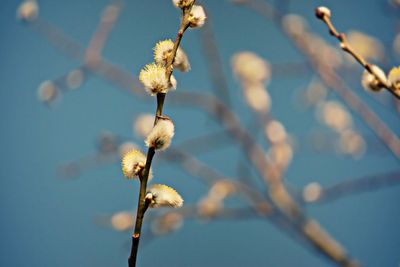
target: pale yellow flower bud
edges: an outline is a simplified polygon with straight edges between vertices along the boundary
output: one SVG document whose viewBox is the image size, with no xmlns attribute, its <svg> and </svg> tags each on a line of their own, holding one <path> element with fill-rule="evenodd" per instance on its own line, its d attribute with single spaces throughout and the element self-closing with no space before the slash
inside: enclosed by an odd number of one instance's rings
<svg viewBox="0 0 400 267">
<path fill-rule="evenodd" d="M 141 151 L 137 150 L 132 150 L 127 153 L 123 156 L 122 163 L 122 169 L 124 176 L 128 178 L 129 179 L 131 179 L 140 175 L 144 168 L 146 163 L 146 157 Z M 150 180 L 152 177 L 152 170 L 150 169 L 149 175 L 148 179 Z"/>
<path fill-rule="evenodd" d="M 146 200 L 150 201 L 149 207 L 154 208 L 168 207 L 177 208 L 182 207 L 183 203 L 183 200 L 181 196 L 172 188 L 168 186 L 161 184 L 155 184 L 150 187 L 147 191 L 146 196 Z"/>
<path fill-rule="evenodd" d="M 396 90 L 400 90 L 400 65 L 399 67 L 395 67 L 391 69 L 388 76 L 388 80 L 391 86 Z"/>
<path fill-rule="evenodd" d="M 167 61 L 169 57 L 170 56 L 174 46 L 174 43 L 169 39 L 162 41 L 158 42 L 154 48 L 154 58 L 156 63 L 165 66 L 167 65 Z M 183 72 L 186 72 L 190 70 L 190 64 L 187 56 L 185 52 L 179 46 L 178 48 L 175 57 L 174 63 L 173 66 L 177 69 Z"/>
<path fill-rule="evenodd" d="M 168 90 L 170 86 L 169 82 L 166 76 L 166 71 L 165 67 L 158 64 L 152 63 L 147 65 L 140 71 L 139 78 L 146 90 L 150 95 L 154 95 L 158 93 L 167 93 Z"/>
</svg>

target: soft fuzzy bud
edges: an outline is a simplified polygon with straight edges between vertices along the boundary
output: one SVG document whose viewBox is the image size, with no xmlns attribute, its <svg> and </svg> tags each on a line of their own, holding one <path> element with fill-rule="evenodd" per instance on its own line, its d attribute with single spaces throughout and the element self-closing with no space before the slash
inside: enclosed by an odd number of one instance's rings
<svg viewBox="0 0 400 267">
<path fill-rule="evenodd" d="M 235 54 L 232 58 L 231 62 L 233 71 L 235 75 L 236 75 L 238 79 L 248 83 L 262 83 L 266 82 L 270 79 L 271 75 L 271 68 L 269 63 L 256 54 L 248 51 L 240 52 Z"/>
<path fill-rule="evenodd" d="M 198 213 L 201 218 L 203 218 L 207 219 L 216 216 L 218 213 L 223 207 L 223 203 L 220 198 L 216 198 L 212 196 L 206 196 L 206 197 L 200 200 L 197 206 L 198 206 Z"/>
<path fill-rule="evenodd" d="M 111 218 L 111 224 L 112 228 L 118 231 L 125 231 L 131 229 L 134 225 L 134 219 L 135 215 L 130 212 L 126 212 L 122 211 L 124 212 L 119 212 L 112 215 Z"/>
<path fill-rule="evenodd" d="M 350 129 L 348 129 L 340 133 L 340 138 L 338 148 L 340 153 L 351 155 L 353 158 L 357 159 L 361 158 L 364 154 L 366 150 L 366 142 L 365 142 L 363 137 L 359 134 Z"/>
<path fill-rule="evenodd" d="M 313 182 L 309 184 L 303 189 L 303 199 L 307 202 L 313 202 L 317 201 L 320 197 L 322 192 L 322 189 L 320 184 L 315 182 Z"/>
<path fill-rule="evenodd" d="M 267 156 L 270 161 L 274 164 L 280 168 L 286 168 L 290 162 L 293 156 L 293 151 L 292 146 L 287 143 L 281 143 L 279 144 L 273 145 L 268 152 Z"/>
<path fill-rule="evenodd" d="M 234 193 L 236 190 L 235 186 L 231 181 L 227 180 L 218 180 L 218 181 L 214 183 L 210 189 L 209 194 L 209 196 L 213 198 L 222 200 Z"/>
<path fill-rule="evenodd" d="M 145 140 L 145 144 L 149 147 L 153 147 L 157 150 L 164 150 L 170 146 L 171 140 L 174 135 L 174 127 L 173 123 L 170 119 L 165 117 L 160 117 L 162 118 L 159 118 L 156 124 Z"/>
<path fill-rule="evenodd" d="M 270 142 L 275 143 L 283 143 L 286 139 L 287 137 L 286 132 L 284 127 L 280 122 L 273 120 L 272 119 L 265 127 L 265 134 L 268 139 Z"/>
<path fill-rule="evenodd" d="M 122 161 L 122 169 L 124 176 L 130 179 L 135 178 L 133 177 L 138 177 L 141 171 L 143 171 L 146 163 L 146 157 L 141 151 L 137 150 L 132 150 L 124 155 Z M 152 177 L 152 172 L 150 168 L 149 176 L 148 179 L 150 180 Z"/>
<path fill-rule="evenodd" d="M 66 80 L 66 85 L 67 85 L 69 89 L 76 89 L 80 87 L 84 81 L 85 77 L 84 72 L 79 69 L 75 69 L 77 70 L 73 70 L 69 73 L 68 74 Z"/>
<path fill-rule="evenodd" d="M 299 36 L 307 31 L 308 27 L 307 22 L 304 18 L 296 14 L 287 14 L 289 15 L 285 15 L 282 19 L 282 25 L 284 30 L 291 36 Z"/>
<path fill-rule="evenodd" d="M 262 84 L 252 84 L 250 85 L 245 87 L 243 91 L 244 97 L 246 102 L 249 106 L 252 109 L 256 112 L 260 113 L 265 114 L 270 110 L 271 104 L 271 100 L 269 95 L 265 88 L 264 88 Z"/>
<path fill-rule="evenodd" d="M 156 63 L 162 65 L 166 67 L 169 56 L 170 56 L 174 46 L 174 43 L 169 39 L 162 41 L 158 42 L 154 48 L 154 58 Z M 179 46 L 178 48 L 175 57 L 174 63 L 173 66 L 177 69 L 183 72 L 186 72 L 190 70 L 190 64 L 187 56 L 185 52 Z"/>
<path fill-rule="evenodd" d="M 125 142 L 121 144 L 120 144 L 118 148 L 118 152 L 122 160 L 122 158 L 130 151 L 139 149 L 138 148 L 138 147 L 135 143 L 131 142 Z"/>
<path fill-rule="evenodd" d="M 157 218 L 152 222 L 151 227 L 152 232 L 157 235 L 164 235 L 175 231 L 179 229 L 183 224 L 183 215 L 177 212 L 169 212 L 167 213 L 162 215 Z"/>
<path fill-rule="evenodd" d="M 383 88 L 382 87 L 378 79 L 372 74 L 366 70 L 363 73 L 361 82 L 364 89 L 369 90 L 375 91 L 379 91 Z M 371 69 L 382 81 L 387 82 L 386 74 L 384 73 L 382 69 L 375 65 L 371 65 Z"/>
<path fill-rule="evenodd" d="M 17 12 L 17 18 L 23 21 L 27 22 L 31 22 L 35 20 L 37 18 L 39 10 L 38 4 L 33 0 L 28 0 L 30 1 L 25 1 L 19 5 Z"/>
<path fill-rule="evenodd" d="M 349 46 L 360 55 L 369 61 L 383 61 L 385 56 L 384 46 L 380 40 L 374 37 L 358 31 L 349 31 L 346 36 Z M 358 63 L 351 55 L 347 55 L 350 63 Z"/>
<path fill-rule="evenodd" d="M 48 80 L 43 82 L 39 85 L 38 92 L 38 96 L 39 100 L 45 103 L 50 103 L 54 101 L 57 98 L 58 94 L 57 88 L 54 82 Z"/>
<path fill-rule="evenodd" d="M 400 90 L 400 65 L 399 67 L 395 67 L 391 69 L 388 76 L 388 80 L 392 87 L 396 90 Z"/>
<path fill-rule="evenodd" d="M 183 9 L 183 8 L 188 7 L 195 1 L 193 0 L 172 0 L 173 3 L 175 7 Z"/>
<path fill-rule="evenodd" d="M 142 114 L 138 115 L 134 121 L 133 126 L 134 133 L 138 136 L 143 138 L 147 136 L 151 131 L 153 127 L 154 121 L 154 115 L 149 113 L 145 113 L 147 114 Z"/>
<path fill-rule="evenodd" d="M 353 125 L 351 116 L 344 106 L 338 102 L 334 101 L 328 101 L 318 106 L 317 115 L 320 121 L 329 127 L 338 132 L 340 132 L 351 127 Z"/>
<path fill-rule="evenodd" d="M 323 19 L 325 16 L 329 18 L 331 17 L 331 13 L 330 9 L 326 8 L 328 7 L 321 6 L 317 8 L 316 7 L 315 13 L 316 17 L 320 19 Z"/>
<path fill-rule="evenodd" d="M 165 67 L 158 64 L 152 63 L 147 65 L 140 71 L 139 78 L 146 90 L 150 95 L 154 95 L 158 93 L 167 93 L 168 90 L 170 86 L 170 84 L 166 76 L 166 71 Z"/>
<path fill-rule="evenodd" d="M 170 207 L 177 208 L 182 207 L 183 203 L 183 200 L 181 196 L 172 188 L 168 186 L 161 184 L 155 184 L 150 187 L 147 191 L 146 196 L 146 201 L 149 201 L 149 207 L 153 208 Z"/>
<path fill-rule="evenodd" d="M 193 5 L 191 9 L 190 14 L 188 19 L 190 24 L 188 25 L 192 28 L 201 27 L 204 25 L 206 17 L 206 15 L 203 7 L 199 5 Z"/>
</svg>

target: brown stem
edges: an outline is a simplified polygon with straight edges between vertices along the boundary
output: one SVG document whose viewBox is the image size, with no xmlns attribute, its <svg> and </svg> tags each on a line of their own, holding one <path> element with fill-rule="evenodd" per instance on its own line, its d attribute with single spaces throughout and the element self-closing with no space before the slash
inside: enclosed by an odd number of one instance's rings
<svg viewBox="0 0 400 267">
<path fill-rule="evenodd" d="M 129 267 L 133 267 L 136 266 L 137 253 L 139 245 L 141 231 L 143 220 L 144 215 L 148 207 L 148 203 L 145 199 L 145 195 L 147 188 L 147 184 L 149 173 L 150 168 L 155 152 L 154 147 L 149 147 L 147 154 L 146 164 L 143 173 L 140 177 L 140 189 L 139 193 L 137 213 L 135 225 L 134 232 L 132 236 L 132 243 L 131 252 L 128 261 Z"/>
<path fill-rule="evenodd" d="M 400 91 L 395 89 L 386 81 L 381 79 L 380 75 L 378 75 L 370 63 L 367 62 L 365 58 L 363 58 L 360 54 L 353 50 L 347 41 L 346 35 L 343 33 L 339 33 L 334 26 L 329 16 L 324 14 L 320 19 L 326 24 L 328 28 L 331 35 L 337 38 L 343 51 L 347 52 L 349 54 L 360 63 L 360 65 L 377 79 L 382 87 L 390 92 L 394 96 L 398 99 L 400 99 Z"/>
<path fill-rule="evenodd" d="M 149 203 L 145 200 L 145 196 L 147 187 L 148 178 L 151 166 L 152 160 L 154 156 L 155 152 L 155 147 L 149 147 L 147 152 L 147 156 L 146 163 L 143 173 L 140 177 L 140 189 L 138 201 L 138 207 L 137 212 L 134 232 L 132 236 L 132 243 L 131 252 L 128 261 L 129 267 L 135 267 L 136 265 L 137 255 L 139 244 L 143 220 L 144 215 L 148 207 Z M 188 20 L 190 12 L 192 5 L 190 7 L 183 9 L 183 15 L 182 20 L 174 45 L 171 53 L 168 58 L 166 68 L 166 75 L 169 81 L 173 71 L 173 65 L 175 58 L 176 54 L 185 31 L 189 26 L 189 20 Z M 158 119 L 162 114 L 166 93 L 158 93 L 157 96 L 157 108 L 156 108 L 154 125 L 156 124 Z"/>
</svg>

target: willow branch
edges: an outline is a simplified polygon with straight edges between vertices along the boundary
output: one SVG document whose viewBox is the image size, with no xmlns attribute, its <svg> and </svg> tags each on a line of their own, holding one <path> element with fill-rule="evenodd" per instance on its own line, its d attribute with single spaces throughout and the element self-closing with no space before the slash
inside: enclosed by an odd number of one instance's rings
<svg viewBox="0 0 400 267">
<path fill-rule="evenodd" d="M 382 87 L 386 89 L 394 96 L 400 100 L 400 90 L 396 90 L 396 89 L 390 86 L 390 84 L 381 77 L 372 66 L 371 64 L 367 62 L 365 58 L 352 48 L 348 42 L 345 33 L 339 33 L 334 26 L 330 18 L 330 16 L 322 12 L 319 12 L 318 7 L 316 10 L 316 16 L 324 22 L 327 26 L 331 35 L 335 37 L 340 43 L 341 49 L 351 55 L 360 65 L 377 79 Z"/>
<path fill-rule="evenodd" d="M 146 163 L 143 173 L 140 177 L 140 189 L 136 219 L 134 232 L 132 236 L 132 243 L 131 252 L 128 261 L 130 267 L 136 266 L 136 262 L 138 249 L 140 240 L 140 236 L 142 227 L 143 218 L 148 206 L 145 196 L 147 187 L 148 178 L 152 161 L 155 153 L 155 147 L 149 147 L 147 152 L 147 156 Z M 166 71 L 166 76 L 169 81 L 173 71 L 173 65 L 178 48 L 182 39 L 184 33 L 189 26 L 189 20 L 190 10 L 194 2 L 188 7 L 183 9 L 183 14 L 181 24 L 172 50 L 167 60 Z M 157 96 L 157 108 L 156 108 L 154 125 L 156 124 L 158 119 L 162 114 L 166 93 L 158 93 Z"/>
</svg>

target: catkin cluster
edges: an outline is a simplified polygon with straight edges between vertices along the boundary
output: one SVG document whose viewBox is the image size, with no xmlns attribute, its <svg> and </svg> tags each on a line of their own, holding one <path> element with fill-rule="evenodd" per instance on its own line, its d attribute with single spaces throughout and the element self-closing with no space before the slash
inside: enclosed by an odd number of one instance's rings
<svg viewBox="0 0 400 267">
<path fill-rule="evenodd" d="M 177 82 L 171 70 L 177 69 L 182 72 L 188 72 L 191 67 L 188 57 L 182 48 L 178 46 L 179 42 L 174 42 L 169 39 L 157 42 L 154 48 L 154 62 L 148 64 L 140 71 L 139 78 L 145 89 L 152 97 L 161 94 L 166 94 L 171 90 L 175 90 L 177 86 Z M 158 115 L 152 128 L 147 134 L 145 138 L 145 143 L 148 148 L 155 151 L 160 150 L 165 150 L 170 146 L 174 133 L 175 127 L 172 121 L 169 117 L 162 115 Z M 156 184 L 149 187 L 144 198 L 149 204 L 149 208 L 170 207 L 176 208 L 183 206 L 183 199 L 175 190 L 168 186 L 159 184 Z M 142 179 L 146 165 L 146 156 L 141 152 L 136 149 L 125 154 L 122 160 L 122 169 L 125 177 L 129 179 L 136 177 Z M 200 27 L 204 24 L 206 17 L 203 7 L 198 5 L 194 5 L 194 0 L 172 0 L 174 6 L 188 12 L 184 22 L 189 27 L 193 28 Z M 152 172 L 149 168 L 149 178 L 152 178 Z"/>
</svg>

